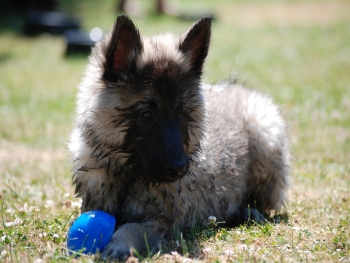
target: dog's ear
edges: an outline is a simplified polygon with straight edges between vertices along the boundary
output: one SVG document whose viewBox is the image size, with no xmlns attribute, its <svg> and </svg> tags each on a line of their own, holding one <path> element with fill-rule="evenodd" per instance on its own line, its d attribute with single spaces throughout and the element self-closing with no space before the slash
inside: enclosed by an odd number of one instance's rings
<svg viewBox="0 0 350 263">
<path fill-rule="evenodd" d="M 104 67 L 104 72 L 103 76 L 106 80 L 113 81 L 113 82 L 119 79 L 123 74 L 131 71 L 135 66 L 137 56 L 141 53 L 143 48 L 142 44 L 141 37 L 138 30 L 133 23 L 128 17 L 124 15 L 119 15 L 112 29 L 110 34 L 111 34 L 109 42 L 107 45 L 106 54 L 105 53 L 106 59 Z"/>
<path fill-rule="evenodd" d="M 195 23 L 181 38 L 180 41 L 179 49 L 184 55 L 185 59 L 188 59 L 189 64 L 192 71 L 195 71 L 201 74 L 202 70 L 204 61 L 207 56 L 210 42 L 211 32 L 211 18 L 209 17 L 207 18 L 203 18 Z"/>
</svg>

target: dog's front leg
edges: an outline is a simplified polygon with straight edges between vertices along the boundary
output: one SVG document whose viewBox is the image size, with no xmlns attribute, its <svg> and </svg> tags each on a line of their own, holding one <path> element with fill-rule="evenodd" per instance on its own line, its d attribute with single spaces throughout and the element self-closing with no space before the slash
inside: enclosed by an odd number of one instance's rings
<svg viewBox="0 0 350 263">
<path fill-rule="evenodd" d="M 102 252 L 103 258 L 107 259 L 111 258 L 124 260 L 128 257 L 133 250 L 134 250 L 141 254 L 145 252 L 149 249 L 152 253 L 156 252 L 160 250 L 161 241 L 167 241 L 171 238 L 172 232 L 171 226 L 167 223 L 162 222 L 163 220 L 156 219 L 158 220 L 151 220 L 140 223 L 129 223 L 125 224 L 118 228 L 116 232 L 113 234 L 112 238 Z"/>
</svg>

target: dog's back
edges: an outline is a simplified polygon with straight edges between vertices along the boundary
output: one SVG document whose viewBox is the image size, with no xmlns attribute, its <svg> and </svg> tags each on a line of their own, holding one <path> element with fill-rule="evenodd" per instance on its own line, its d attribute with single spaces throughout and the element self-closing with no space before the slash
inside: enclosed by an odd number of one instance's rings
<svg viewBox="0 0 350 263">
<path fill-rule="evenodd" d="M 262 212 L 268 214 L 272 211 L 278 212 L 287 202 L 286 191 L 289 185 L 289 154 L 288 141 L 285 122 L 281 116 L 278 107 L 273 103 L 271 98 L 256 91 L 244 88 L 240 85 L 225 83 L 206 89 L 204 93 L 208 102 L 208 131 L 205 153 L 216 160 L 211 164 L 222 172 L 215 171 L 215 174 L 222 174 L 228 176 L 233 172 L 247 177 L 245 182 L 246 186 L 242 199 L 244 203 L 256 208 Z"/>
</svg>

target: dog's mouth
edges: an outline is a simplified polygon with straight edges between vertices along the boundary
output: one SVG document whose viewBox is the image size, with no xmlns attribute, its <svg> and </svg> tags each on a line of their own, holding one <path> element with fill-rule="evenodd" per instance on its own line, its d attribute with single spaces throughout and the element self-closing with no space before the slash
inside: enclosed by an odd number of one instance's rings
<svg viewBox="0 0 350 263">
<path fill-rule="evenodd" d="M 176 177 L 172 176 L 173 177 L 169 176 L 165 176 L 153 175 L 152 177 L 152 181 L 159 183 L 170 183 L 174 182 L 183 178 L 187 173 L 184 173 L 186 174 L 175 176 Z"/>
<path fill-rule="evenodd" d="M 171 183 L 181 179 L 188 173 L 189 168 L 190 164 L 188 156 L 181 156 L 181 158 L 175 158 L 168 160 L 165 158 L 160 158 L 148 160 L 144 163 L 145 172 L 144 176 L 145 176 L 151 181 L 157 183 Z"/>
<path fill-rule="evenodd" d="M 129 164 L 127 170 L 124 170 L 124 172 L 127 172 L 133 176 L 142 177 L 148 182 L 161 183 L 172 183 L 181 179 L 186 176 L 189 170 L 189 163 L 187 160 L 186 163 L 180 167 L 171 168 L 162 166 L 158 164 L 150 167 L 140 166 L 133 164 Z"/>
<path fill-rule="evenodd" d="M 188 173 L 188 170 L 189 168 L 187 164 L 181 171 L 175 171 L 169 170 L 166 172 L 158 173 L 160 172 L 150 172 L 148 173 L 151 181 L 153 181 L 159 183 L 171 183 L 181 179 Z"/>
</svg>

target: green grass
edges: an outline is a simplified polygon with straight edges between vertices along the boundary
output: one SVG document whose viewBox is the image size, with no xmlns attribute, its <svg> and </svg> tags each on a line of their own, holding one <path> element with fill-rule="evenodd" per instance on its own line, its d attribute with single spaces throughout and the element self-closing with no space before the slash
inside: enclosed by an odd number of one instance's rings
<svg viewBox="0 0 350 263">
<path fill-rule="evenodd" d="M 345 262 L 350 260 L 350 50 L 350 10 L 348 1 L 264 1 L 188 1 L 180 0 L 174 2 L 184 10 L 205 12 L 212 9 L 218 18 L 213 27 L 213 37 L 204 77 L 205 82 L 215 83 L 234 74 L 239 76 L 239 81 L 270 94 L 281 106 L 283 114 L 290 124 L 289 130 L 293 157 L 292 176 L 292 188 L 289 193 L 290 202 L 282 219 L 282 223 L 276 224 L 270 222 L 262 225 L 246 225 L 231 229 L 211 229 L 207 231 L 193 230 L 189 236 L 179 236 L 159 255 L 150 256 L 141 259 L 148 262 L 188 262 L 192 261 L 217 262 L 300 262 L 323 261 Z M 80 203 L 73 196 L 69 158 L 66 147 L 74 116 L 74 102 L 76 89 L 88 59 L 80 57 L 66 59 L 63 55 L 65 47 L 62 37 L 45 35 L 33 38 L 26 38 L 13 29 L 20 29 L 20 16 L 5 15 L 0 18 L 0 228 L 0 262 L 92 262 L 92 257 L 84 256 L 74 259 L 64 254 L 65 238 L 71 219 L 78 216 Z M 115 20 L 114 1 L 80 1 L 62 1 L 64 10 L 79 15 L 86 30 L 96 26 L 107 30 Z M 179 33 L 185 30 L 191 23 L 164 16 L 158 17 L 151 14 L 134 20 L 144 34 L 149 35 L 172 31 Z M 311 14 L 309 19 L 289 19 L 288 10 L 305 11 L 311 6 L 325 11 L 318 18 Z M 257 8 L 276 8 L 285 16 L 260 15 L 258 20 L 245 20 Z M 151 1 L 140 1 L 146 11 L 152 13 Z"/>
</svg>

